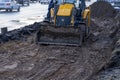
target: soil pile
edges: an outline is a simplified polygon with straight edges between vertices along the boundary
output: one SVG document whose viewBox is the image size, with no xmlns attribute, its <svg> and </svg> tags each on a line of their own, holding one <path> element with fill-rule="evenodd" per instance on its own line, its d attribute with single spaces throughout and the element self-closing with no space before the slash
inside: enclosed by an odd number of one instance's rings
<svg viewBox="0 0 120 80">
<path fill-rule="evenodd" d="M 98 1 L 94 3 L 91 5 L 91 17 L 96 18 L 110 18 L 111 16 L 111 18 L 115 17 L 116 13 L 116 11 L 113 7 L 112 5 L 111 7 L 111 4 L 107 2 L 103 1 Z"/>
<path fill-rule="evenodd" d="M 117 23 L 112 22 L 114 23 L 111 24 L 115 24 L 113 30 L 114 28 L 114 33 L 112 33 L 112 36 L 114 36 L 114 41 L 115 45 L 113 45 L 113 52 L 112 50 L 113 55 L 110 60 L 108 64 L 107 63 L 99 73 L 95 75 L 90 79 L 88 80 L 120 80 L 120 75 L 119 77 L 120 73 L 120 16 L 119 12 L 113 20 Z M 115 29 L 116 27 L 116 31 Z"/>
<path fill-rule="evenodd" d="M 24 41 L 10 41 L 6 43 L 2 44 L 0 44 L 0 79 L 3 80 L 15 80 L 13 79 L 22 80 L 86 80 L 92 75 L 99 71 L 105 64 L 109 62 L 109 61 L 113 55 L 112 51 L 113 45 L 114 40 L 113 39 L 115 34 L 115 26 L 110 24 L 114 20 L 105 20 L 100 22 L 99 20 L 95 19 L 95 21 L 93 20 L 92 22 L 94 23 L 94 27 L 91 27 L 92 29 L 90 36 L 87 41 L 85 41 L 82 47 L 78 47 L 58 46 L 44 46 L 40 45 L 40 46 L 35 44 L 34 39 L 35 38 L 34 34 L 29 35 L 31 36 L 26 36 L 26 40 Z"/>
<path fill-rule="evenodd" d="M 110 60 L 109 64 L 106 65 L 105 69 L 104 69 L 101 71 L 96 75 L 93 76 L 92 79 L 89 80 L 120 80 L 120 76 L 119 76 L 120 75 L 120 39 L 116 43 L 114 50 L 113 50 L 114 56 L 111 58 L 111 60 Z M 120 32 L 119 32 L 119 36 L 120 36 Z M 119 38 L 120 38 L 120 37 Z M 107 68 L 106 68 L 107 67 Z"/>
</svg>

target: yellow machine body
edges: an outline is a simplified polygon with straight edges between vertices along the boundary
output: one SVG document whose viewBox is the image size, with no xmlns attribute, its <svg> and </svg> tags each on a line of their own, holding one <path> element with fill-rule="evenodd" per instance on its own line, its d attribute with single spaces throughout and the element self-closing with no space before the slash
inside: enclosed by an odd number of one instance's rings
<svg viewBox="0 0 120 80">
<path fill-rule="evenodd" d="M 58 16 L 71 16 L 72 10 L 74 7 L 74 5 L 72 4 L 61 4 L 59 7 L 59 9 L 57 15 Z"/>
<path fill-rule="evenodd" d="M 87 25 L 89 28 L 90 24 L 90 21 L 91 17 L 90 19 L 91 10 L 90 12 L 90 7 L 88 8 L 86 8 L 83 13 L 83 19 L 87 20 Z"/>
<path fill-rule="evenodd" d="M 54 23 L 55 25 L 56 23 L 56 17 L 59 16 L 63 17 L 67 17 L 71 16 L 71 24 L 74 25 L 75 16 L 73 15 L 71 15 L 74 7 L 75 7 L 74 4 L 71 4 L 68 3 L 64 4 L 60 4 L 59 7 L 57 14 L 55 16 L 54 11 L 56 9 L 52 8 L 51 11 L 51 18 L 53 19 Z M 89 25 L 90 27 L 90 16 L 91 12 L 90 11 L 90 7 L 86 8 L 81 14 L 82 14 L 82 18 L 88 22 L 86 23 L 88 27 Z"/>
</svg>

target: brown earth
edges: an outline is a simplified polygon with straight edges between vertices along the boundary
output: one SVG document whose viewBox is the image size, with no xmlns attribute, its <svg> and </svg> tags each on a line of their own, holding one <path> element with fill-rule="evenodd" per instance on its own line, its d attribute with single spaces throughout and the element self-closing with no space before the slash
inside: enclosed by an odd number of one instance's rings
<svg viewBox="0 0 120 80">
<path fill-rule="evenodd" d="M 29 36 L 25 36 L 26 40 L 27 41 L 11 41 L 4 43 L 0 44 L 0 80 L 86 80 L 90 78 L 91 76 L 95 74 L 105 66 L 103 65 L 106 65 L 114 55 L 112 52 L 114 48 L 115 38 L 116 40 L 116 34 L 118 33 L 119 27 L 119 23 L 117 19 L 115 18 L 102 19 L 100 18 L 92 18 L 91 21 L 91 33 L 89 37 L 84 43 L 81 47 L 58 46 L 49 45 L 49 46 L 36 45 L 34 41 L 35 35 L 34 33 Z"/>
<path fill-rule="evenodd" d="M 115 17 L 117 13 L 113 7 L 112 7 L 110 3 L 103 1 L 99 1 L 94 3 L 90 6 L 91 8 L 91 17 L 93 18 L 97 18 L 95 17 L 99 18 L 103 18 L 106 19 L 107 18 L 111 18 Z"/>
<path fill-rule="evenodd" d="M 112 57 L 108 64 L 106 64 L 105 68 L 104 68 L 99 72 L 90 78 L 89 80 L 120 80 L 120 75 L 119 77 L 120 73 L 120 31 L 119 33 L 119 40 L 116 42 L 115 47 L 112 53 L 114 54 L 114 57 Z"/>
<path fill-rule="evenodd" d="M 115 20 L 117 20 L 118 27 L 115 32 L 117 34 L 113 36 L 115 36 L 114 41 L 115 42 L 117 43 L 115 43 L 112 53 L 115 55 L 110 59 L 109 63 L 104 66 L 103 69 L 89 79 L 90 80 L 120 80 L 120 75 L 119 77 L 120 73 L 120 14 L 118 13 L 115 18 Z"/>
</svg>

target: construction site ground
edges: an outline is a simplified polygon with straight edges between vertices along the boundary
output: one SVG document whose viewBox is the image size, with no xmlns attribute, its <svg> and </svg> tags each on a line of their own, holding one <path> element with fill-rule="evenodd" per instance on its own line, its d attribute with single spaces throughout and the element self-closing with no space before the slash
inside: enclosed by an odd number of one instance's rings
<svg viewBox="0 0 120 80">
<path fill-rule="evenodd" d="M 22 35 L 21 39 L 19 40 L 16 39 L 12 40 L 7 40 L 6 42 L 2 41 L 5 40 L 1 37 L 0 42 L 1 40 L 0 49 L 0 80 L 120 80 L 119 74 L 120 70 L 120 62 L 119 64 L 120 58 L 117 56 L 120 56 L 120 40 L 119 42 L 120 36 L 120 14 L 114 11 L 114 10 L 110 5 L 110 4 L 102 2 L 98 2 L 100 3 L 95 3 L 91 5 L 92 13 L 91 11 L 92 16 L 91 20 L 90 35 L 81 47 L 64 46 L 44 45 L 36 45 L 35 40 L 35 31 L 30 34 Z M 95 7 L 100 8 L 100 4 L 105 4 L 102 6 L 106 6 L 109 5 L 107 9 L 103 7 L 102 9 L 98 9 L 98 12 Z M 29 26 L 34 26 L 41 27 L 40 23 L 36 23 L 32 25 Z M 112 77 L 114 73 L 115 74 L 116 72 L 116 77 Z M 97 15 L 99 11 L 102 14 Z M 107 71 L 110 71 L 111 69 L 111 74 Z"/>
</svg>

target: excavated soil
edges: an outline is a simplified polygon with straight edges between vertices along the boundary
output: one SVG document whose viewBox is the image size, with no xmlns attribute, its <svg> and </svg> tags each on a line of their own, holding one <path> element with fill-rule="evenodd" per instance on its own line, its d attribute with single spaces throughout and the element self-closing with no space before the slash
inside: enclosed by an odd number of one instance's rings
<svg viewBox="0 0 120 80">
<path fill-rule="evenodd" d="M 115 36 L 114 42 L 115 40 L 115 44 L 112 52 L 114 55 L 110 60 L 109 63 L 104 66 L 102 70 L 89 79 L 90 80 L 120 80 L 120 75 L 119 77 L 120 73 L 120 14 L 118 13 L 115 18 L 115 20 L 117 20 L 118 27 L 115 32 L 117 34 L 113 36 Z"/>
<path fill-rule="evenodd" d="M 18 39 L 11 40 L 11 38 L 5 42 L 4 43 L 4 38 L 1 37 L 0 42 L 1 40 L 0 49 L 0 80 L 86 80 L 98 72 L 111 60 L 114 55 L 115 54 L 111 52 L 114 50 L 114 45 L 116 41 L 117 37 L 116 36 L 119 30 L 119 21 L 115 18 L 109 18 L 105 19 L 99 18 L 92 18 L 91 21 L 91 34 L 81 47 L 60 46 L 56 46 L 50 45 L 46 46 L 40 45 L 36 45 L 35 42 L 35 32 L 30 33 L 31 29 L 27 32 L 27 36 L 22 34 L 22 39 L 16 40 Z M 40 24 L 35 27 L 40 27 Z M 35 25 L 30 25 L 33 26 Z M 16 33 L 17 34 L 20 32 Z"/>
<path fill-rule="evenodd" d="M 30 36 L 26 36 L 26 41 L 10 41 L 3 44 L 0 44 L 0 79 L 3 80 L 14 80 L 12 79 L 21 80 L 85 80 L 89 78 L 89 77 L 97 72 L 107 63 L 108 63 L 111 58 L 111 56 L 113 56 L 112 52 L 113 44 L 113 39 L 112 39 L 114 31 L 113 28 L 116 26 L 112 26 L 110 27 L 111 22 L 113 22 L 112 20 L 108 21 L 108 20 L 96 25 L 94 25 L 100 21 L 98 20 L 94 21 L 93 20 L 94 27 L 90 27 L 92 28 L 91 34 L 87 41 L 84 43 L 82 47 L 78 47 L 58 46 L 48 46 L 36 45 L 34 42 L 34 34 L 33 34 Z"/>
<path fill-rule="evenodd" d="M 111 59 L 109 63 L 110 64 L 105 65 L 108 67 L 104 69 L 99 72 L 99 73 L 95 75 L 90 79 L 88 80 L 120 80 L 120 75 L 119 77 L 120 73 L 120 29 L 119 31 L 119 40 L 117 41 L 114 49 L 113 52 L 115 56 L 111 58 Z"/>
<path fill-rule="evenodd" d="M 94 3 L 90 6 L 91 8 L 91 17 L 96 18 L 97 17 L 98 18 L 102 18 L 106 19 L 107 18 L 111 18 L 115 17 L 117 13 L 115 9 L 112 7 L 110 3 L 103 1 L 98 1 Z"/>
</svg>

